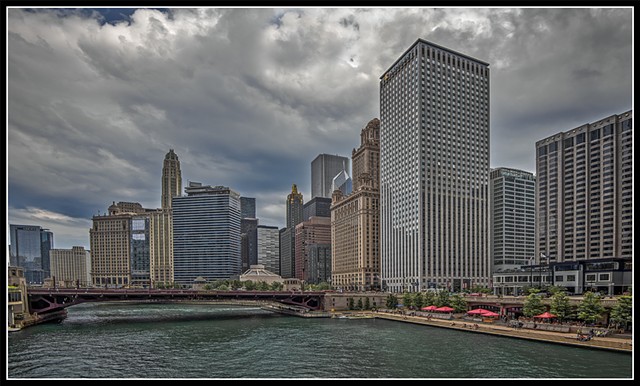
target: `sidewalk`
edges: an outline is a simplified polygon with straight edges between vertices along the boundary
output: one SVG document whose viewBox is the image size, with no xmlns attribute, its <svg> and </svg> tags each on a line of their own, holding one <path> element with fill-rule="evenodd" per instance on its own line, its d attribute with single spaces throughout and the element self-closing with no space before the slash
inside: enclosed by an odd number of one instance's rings
<svg viewBox="0 0 640 386">
<path fill-rule="evenodd" d="M 515 329 L 510 327 L 497 324 L 479 323 L 470 323 L 461 319 L 445 320 L 435 319 L 427 320 L 426 318 L 417 316 L 406 316 L 395 314 L 381 313 L 370 313 L 376 318 L 441 327 L 479 333 L 503 336 L 561 344 L 583 347 L 631 353 L 632 351 L 632 342 L 631 338 L 606 337 L 595 337 L 589 341 L 578 341 L 575 333 L 565 333 L 527 329 Z M 477 324 L 477 329 L 473 326 Z"/>
</svg>

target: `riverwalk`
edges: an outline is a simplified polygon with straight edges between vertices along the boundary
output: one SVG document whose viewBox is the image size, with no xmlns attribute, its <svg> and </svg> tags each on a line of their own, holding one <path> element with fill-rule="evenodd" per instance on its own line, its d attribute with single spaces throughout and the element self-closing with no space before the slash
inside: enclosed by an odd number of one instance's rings
<svg viewBox="0 0 640 386">
<path fill-rule="evenodd" d="M 516 329 L 511 327 L 498 324 L 480 323 L 476 323 L 458 319 L 454 319 L 448 320 L 405 315 L 380 312 L 367 312 L 366 315 L 371 315 L 376 318 L 401 322 L 419 324 L 452 329 L 470 332 L 547 342 L 551 343 L 575 346 L 586 348 L 599 349 L 621 352 L 632 353 L 632 338 L 608 337 L 595 337 L 588 341 L 578 341 L 576 333 L 567 333 L 548 331 L 525 329 Z"/>
</svg>

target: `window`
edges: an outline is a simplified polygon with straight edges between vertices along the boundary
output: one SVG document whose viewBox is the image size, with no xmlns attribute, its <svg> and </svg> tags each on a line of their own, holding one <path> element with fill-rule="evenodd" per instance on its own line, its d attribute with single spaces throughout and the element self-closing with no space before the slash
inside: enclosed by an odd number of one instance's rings
<svg viewBox="0 0 640 386">
<path fill-rule="evenodd" d="M 555 281 L 558 282 L 563 282 L 564 276 L 560 275 L 556 275 L 558 276 L 555 276 Z"/>
<path fill-rule="evenodd" d="M 564 149 L 566 149 L 573 146 L 573 138 L 568 138 L 564 140 Z"/>
<path fill-rule="evenodd" d="M 585 142 L 585 133 L 581 133 L 576 136 L 576 144 L 580 144 Z"/>
<path fill-rule="evenodd" d="M 590 274 L 586 275 L 586 281 L 589 282 L 595 282 L 596 280 L 596 275 L 594 274 Z"/>
<path fill-rule="evenodd" d="M 610 276 L 607 272 L 607 274 L 599 274 L 599 281 L 608 281 L 610 280 Z"/>
<path fill-rule="evenodd" d="M 600 137 L 600 129 L 597 129 L 590 132 L 590 140 L 593 141 L 598 140 Z"/>
<path fill-rule="evenodd" d="M 575 282 L 576 280 L 576 276 L 574 275 L 567 275 L 567 281 Z"/>
</svg>

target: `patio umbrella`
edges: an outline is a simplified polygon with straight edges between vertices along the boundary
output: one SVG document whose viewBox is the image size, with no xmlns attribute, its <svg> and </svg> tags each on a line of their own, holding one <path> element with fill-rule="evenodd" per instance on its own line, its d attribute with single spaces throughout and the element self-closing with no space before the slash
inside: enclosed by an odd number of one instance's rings
<svg viewBox="0 0 640 386">
<path fill-rule="evenodd" d="M 499 315 L 499 314 L 489 311 L 486 312 L 481 314 L 483 317 L 498 317 Z"/>
<path fill-rule="evenodd" d="M 545 313 L 532 317 L 535 318 L 544 318 L 542 319 L 556 318 L 556 316 L 548 312 L 543 312 Z"/>
<path fill-rule="evenodd" d="M 444 306 L 443 307 L 437 308 L 436 307 L 435 311 L 442 312 L 450 312 L 454 311 L 454 309 L 450 307 Z"/>
<path fill-rule="evenodd" d="M 437 309 L 438 307 L 434 305 L 429 305 L 431 306 L 424 307 L 423 309 L 428 311 L 432 311 Z"/>
<path fill-rule="evenodd" d="M 478 309 L 471 310 L 467 312 L 468 314 L 473 315 L 482 315 L 489 311 L 485 309 L 478 308 Z"/>
</svg>

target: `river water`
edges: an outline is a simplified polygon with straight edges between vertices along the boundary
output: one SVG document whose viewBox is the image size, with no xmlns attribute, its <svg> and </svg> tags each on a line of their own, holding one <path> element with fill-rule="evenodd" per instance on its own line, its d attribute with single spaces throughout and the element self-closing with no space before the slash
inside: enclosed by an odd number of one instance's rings
<svg viewBox="0 0 640 386">
<path fill-rule="evenodd" d="M 258 308 L 215 305 L 95 303 L 69 307 L 67 319 L 60 323 L 34 326 L 8 335 L 8 378 L 632 378 L 632 355 L 605 351 L 570 347 L 382 320 L 310 319 L 275 314 Z"/>
</svg>

